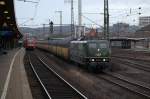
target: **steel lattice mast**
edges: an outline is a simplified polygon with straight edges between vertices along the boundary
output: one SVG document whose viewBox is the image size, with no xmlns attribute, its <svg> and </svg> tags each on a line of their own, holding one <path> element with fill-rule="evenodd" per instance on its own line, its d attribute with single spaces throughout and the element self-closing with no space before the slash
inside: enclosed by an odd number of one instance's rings
<svg viewBox="0 0 150 99">
<path fill-rule="evenodd" d="M 82 0 L 78 0 L 78 23 L 81 28 L 82 25 Z"/>
<path fill-rule="evenodd" d="M 82 29 L 82 0 L 78 0 L 78 37 L 79 37 L 83 36 Z"/>
<path fill-rule="evenodd" d="M 109 11 L 108 0 L 104 0 L 104 38 L 109 40 Z"/>
<path fill-rule="evenodd" d="M 74 33 L 74 2 L 75 1 L 71 0 L 71 32 Z"/>
</svg>

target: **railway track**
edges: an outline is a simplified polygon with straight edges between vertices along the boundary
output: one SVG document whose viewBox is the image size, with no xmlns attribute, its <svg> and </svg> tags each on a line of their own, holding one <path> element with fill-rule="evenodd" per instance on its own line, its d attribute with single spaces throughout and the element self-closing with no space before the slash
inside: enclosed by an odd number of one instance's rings
<svg viewBox="0 0 150 99">
<path fill-rule="evenodd" d="M 128 59 L 122 59 L 117 57 L 113 57 L 113 59 L 114 59 L 118 61 L 120 62 L 118 63 L 122 63 L 130 66 L 134 68 L 142 70 L 148 72 L 150 72 L 150 67 L 146 66 L 147 65 L 149 64 L 146 64 L 142 63 L 144 64 L 140 63 L 136 63 L 136 61 L 132 61 Z"/>
<path fill-rule="evenodd" d="M 104 75 L 100 75 L 97 77 L 105 80 L 109 82 L 119 86 L 129 91 L 141 96 L 145 99 L 146 97 L 146 99 L 150 99 L 150 88 L 146 86 L 136 82 L 130 80 L 120 75 L 115 73 L 116 74 L 112 74 L 110 73 L 104 72 Z"/>
<path fill-rule="evenodd" d="M 44 94 L 45 92 L 47 96 L 47 99 L 86 99 L 88 98 L 81 93 L 79 91 L 66 81 L 51 68 L 39 58 L 36 56 L 34 55 L 30 56 L 32 55 L 28 56 L 29 57 L 30 65 L 36 76 L 41 85 L 44 90 Z"/>
<path fill-rule="evenodd" d="M 138 58 L 137 57 L 139 56 L 129 56 L 119 55 L 121 56 L 117 55 L 113 55 L 112 57 L 116 58 L 127 59 L 137 61 L 149 63 L 149 60 Z"/>
</svg>

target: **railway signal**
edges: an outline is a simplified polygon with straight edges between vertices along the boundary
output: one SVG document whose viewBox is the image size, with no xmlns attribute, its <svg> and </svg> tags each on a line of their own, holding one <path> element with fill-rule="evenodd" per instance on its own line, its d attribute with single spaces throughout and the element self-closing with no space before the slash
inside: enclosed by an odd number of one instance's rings
<svg viewBox="0 0 150 99">
<path fill-rule="evenodd" d="M 50 26 L 50 33 L 52 34 L 54 30 L 53 29 L 53 22 L 51 20 L 49 24 Z"/>
</svg>

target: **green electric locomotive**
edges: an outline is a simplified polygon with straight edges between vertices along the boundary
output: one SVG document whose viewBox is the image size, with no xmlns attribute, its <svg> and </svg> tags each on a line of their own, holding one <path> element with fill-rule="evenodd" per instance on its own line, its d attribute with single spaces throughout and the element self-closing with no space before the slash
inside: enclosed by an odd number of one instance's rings
<svg viewBox="0 0 150 99">
<path fill-rule="evenodd" d="M 88 69 L 93 71 L 98 70 L 103 70 L 107 68 L 108 68 L 110 59 L 111 52 L 109 44 L 110 43 L 106 40 L 86 40 L 84 41 L 71 41 L 70 46 L 70 60 L 71 60 L 75 62 L 83 65 L 88 68 Z"/>
</svg>

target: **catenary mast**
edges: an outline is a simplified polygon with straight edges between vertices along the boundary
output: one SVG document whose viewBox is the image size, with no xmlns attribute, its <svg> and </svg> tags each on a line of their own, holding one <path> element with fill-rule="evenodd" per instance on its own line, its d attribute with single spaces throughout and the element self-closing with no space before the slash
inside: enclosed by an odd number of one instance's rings
<svg viewBox="0 0 150 99">
<path fill-rule="evenodd" d="M 109 9 L 108 0 L 104 0 L 104 39 L 108 39 L 109 41 Z"/>
</svg>

